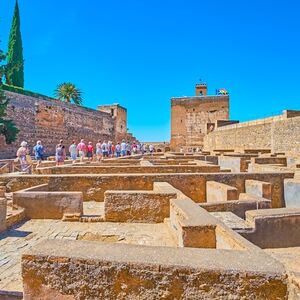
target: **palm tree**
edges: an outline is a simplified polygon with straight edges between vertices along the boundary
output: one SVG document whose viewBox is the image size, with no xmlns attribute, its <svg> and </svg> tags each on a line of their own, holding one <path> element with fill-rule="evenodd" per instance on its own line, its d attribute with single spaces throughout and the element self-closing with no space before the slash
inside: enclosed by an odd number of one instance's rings
<svg viewBox="0 0 300 300">
<path fill-rule="evenodd" d="M 72 83 L 68 82 L 64 82 L 66 83 L 59 84 L 55 90 L 54 91 L 54 95 L 57 99 L 70 103 L 72 102 L 78 105 L 81 105 L 83 101 L 82 96 L 82 91 L 78 88 Z"/>
</svg>

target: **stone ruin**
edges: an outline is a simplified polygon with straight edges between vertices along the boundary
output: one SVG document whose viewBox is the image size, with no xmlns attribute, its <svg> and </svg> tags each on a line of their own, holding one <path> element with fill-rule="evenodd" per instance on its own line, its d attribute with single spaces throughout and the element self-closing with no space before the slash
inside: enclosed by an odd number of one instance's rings
<svg viewBox="0 0 300 300">
<path fill-rule="evenodd" d="M 165 152 L 104 160 L 100 162 L 79 162 L 56 167 L 52 161 L 45 161 L 29 175 L 13 172 L 0 175 L 0 250 L 0 299 L 199 299 L 300 299 L 300 161 L 285 154 L 253 149 L 249 151 L 238 152 L 221 150 L 198 153 Z"/>
</svg>

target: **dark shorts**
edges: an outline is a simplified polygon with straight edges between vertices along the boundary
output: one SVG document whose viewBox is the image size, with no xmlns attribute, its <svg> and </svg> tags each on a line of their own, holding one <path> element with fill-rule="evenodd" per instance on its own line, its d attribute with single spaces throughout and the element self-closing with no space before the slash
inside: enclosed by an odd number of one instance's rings
<svg viewBox="0 0 300 300">
<path fill-rule="evenodd" d="M 93 157 L 93 153 L 91 152 L 87 152 L 87 157 L 89 158 Z"/>
</svg>

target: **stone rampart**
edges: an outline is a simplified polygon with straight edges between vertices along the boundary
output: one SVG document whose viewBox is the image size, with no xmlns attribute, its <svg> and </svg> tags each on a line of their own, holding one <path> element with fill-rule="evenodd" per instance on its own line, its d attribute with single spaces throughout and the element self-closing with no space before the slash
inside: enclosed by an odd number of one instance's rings
<svg viewBox="0 0 300 300">
<path fill-rule="evenodd" d="M 204 138 L 204 149 L 207 151 L 212 151 L 215 149 L 234 149 L 237 151 L 242 151 L 252 149 L 271 150 L 275 153 L 280 152 L 291 153 L 291 154 L 299 152 L 300 142 L 299 138 L 300 134 L 300 117 L 295 114 L 289 115 L 286 111 L 283 115 L 255 121 L 247 122 L 221 127 L 210 133 Z"/>
<path fill-rule="evenodd" d="M 37 140 L 41 140 L 45 148 L 46 154 L 53 154 L 55 149 L 55 145 L 58 144 L 60 139 L 63 139 L 66 146 L 68 147 L 74 138 L 79 143 L 79 139 L 83 138 L 87 141 L 91 141 L 95 144 L 98 139 L 114 139 L 115 130 L 114 125 L 114 120 L 110 114 L 92 109 L 67 103 L 50 98 L 37 98 L 10 92 L 5 92 L 10 101 L 7 113 L 8 118 L 13 119 L 20 131 L 17 141 L 11 145 L 6 145 L 2 136 L 0 139 L 0 158 L 5 158 L 14 157 L 19 144 L 24 140 L 28 142 L 31 148 L 34 146 Z"/>
</svg>

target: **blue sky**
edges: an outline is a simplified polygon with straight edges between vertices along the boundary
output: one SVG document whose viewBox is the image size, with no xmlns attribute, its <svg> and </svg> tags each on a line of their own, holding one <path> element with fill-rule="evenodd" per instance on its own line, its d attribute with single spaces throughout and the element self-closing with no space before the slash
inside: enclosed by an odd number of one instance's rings
<svg viewBox="0 0 300 300">
<path fill-rule="evenodd" d="M 57 84 L 66 81 L 71 81 L 80 87 L 84 93 L 85 105 L 94 109 L 97 105 L 117 102 L 128 108 L 128 127 L 133 134 L 143 141 L 161 141 L 170 139 L 170 100 L 172 96 L 194 95 L 194 86 L 201 77 L 208 85 L 210 94 L 214 94 L 216 88 L 226 87 L 230 93 L 230 115 L 231 119 L 248 120 L 278 114 L 284 109 L 300 109 L 299 75 L 300 67 L 300 2 L 295 0 L 278 1 L 274 0 L 226 0 L 125 0 L 19 0 L 22 28 L 25 63 L 25 88 L 51 96 Z M 0 36 L 2 49 L 7 50 L 7 42 L 15 0 L 0 0 Z"/>
</svg>

